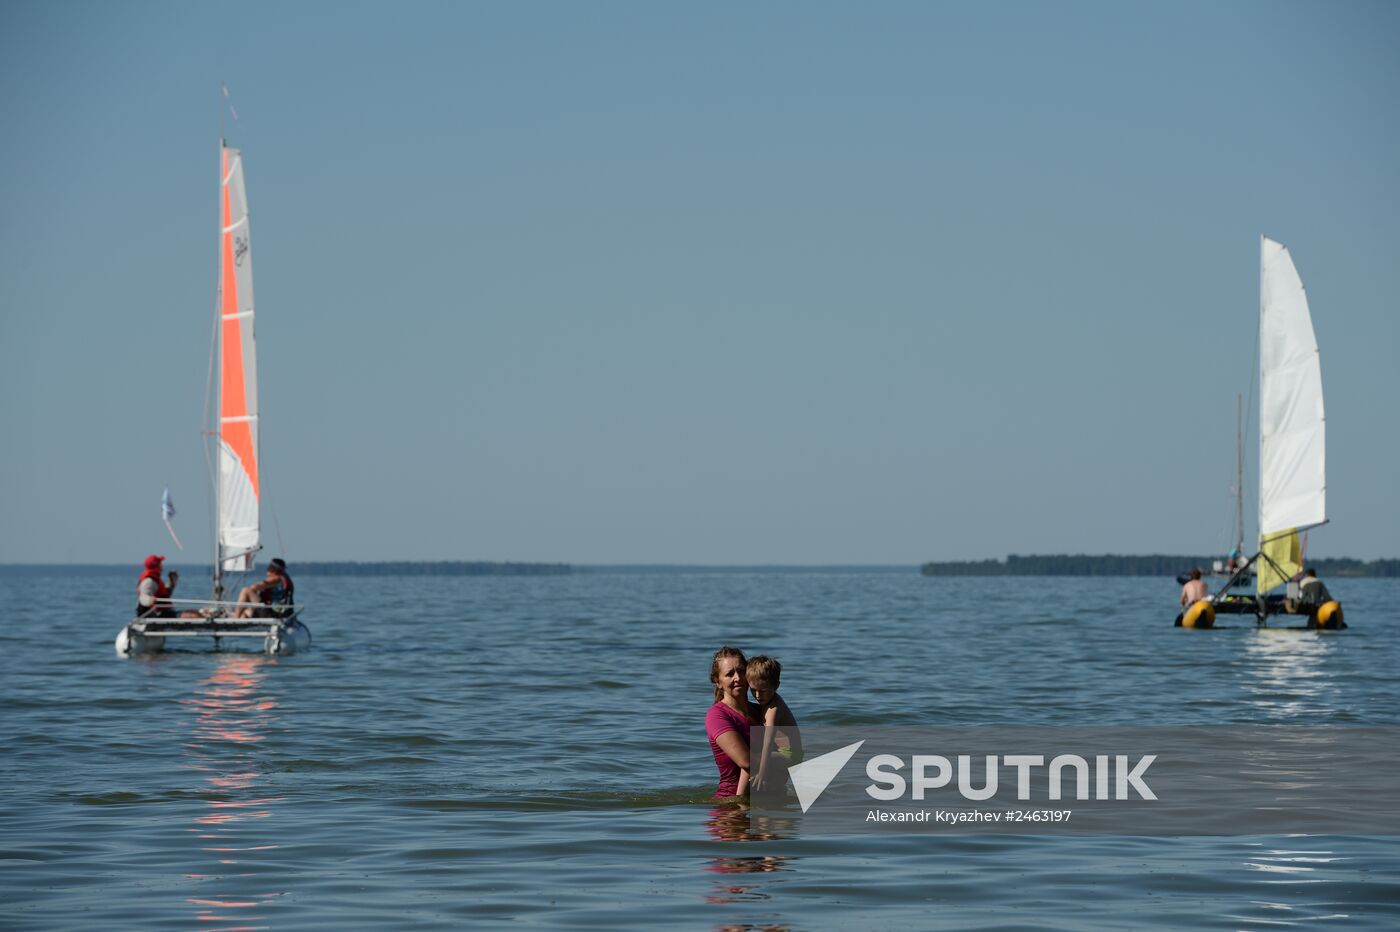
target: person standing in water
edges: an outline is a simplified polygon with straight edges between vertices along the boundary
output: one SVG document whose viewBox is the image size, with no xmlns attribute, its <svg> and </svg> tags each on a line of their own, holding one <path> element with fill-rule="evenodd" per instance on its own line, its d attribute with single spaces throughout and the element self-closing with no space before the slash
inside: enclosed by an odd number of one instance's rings
<svg viewBox="0 0 1400 932">
<path fill-rule="evenodd" d="M 739 797 L 748 784 L 750 728 L 756 719 L 755 711 L 747 700 L 746 659 L 742 651 L 726 645 L 717 651 L 712 660 L 710 680 L 714 687 L 714 701 L 706 716 L 706 731 L 721 781 L 714 795 L 714 799 L 730 799 Z"/>
<path fill-rule="evenodd" d="M 749 788 L 753 793 L 781 797 L 786 787 L 788 767 L 801 761 L 802 757 L 801 739 L 795 718 L 787 705 L 777 692 L 781 676 L 782 666 L 775 658 L 758 656 L 749 660 L 746 666 L 746 678 L 759 712 L 764 729 L 762 750 L 757 761 L 752 764 L 752 777 Z M 743 796 L 745 788 L 741 782 L 739 793 Z"/>
</svg>

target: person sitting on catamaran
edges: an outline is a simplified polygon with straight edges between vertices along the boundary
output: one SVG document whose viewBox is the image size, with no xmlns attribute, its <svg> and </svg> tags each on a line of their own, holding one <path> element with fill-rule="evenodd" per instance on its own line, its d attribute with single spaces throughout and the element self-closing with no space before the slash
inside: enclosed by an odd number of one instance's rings
<svg viewBox="0 0 1400 932">
<path fill-rule="evenodd" d="M 149 555 L 144 562 L 144 570 L 138 581 L 137 589 L 138 601 L 136 612 L 137 618 L 159 618 L 192 617 L 197 613 L 189 612 L 176 612 L 169 602 L 179 578 L 179 573 L 173 570 L 168 575 L 168 585 L 162 578 L 162 570 L 165 557 L 160 555 Z"/>
<path fill-rule="evenodd" d="M 288 573 L 285 561 L 281 558 L 275 558 L 268 564 L 265 579 L 244 588 L 240 591 L 238 599 L 240 606 L 235 612 L 234 618 L 273 617 L 287 613 L 294 602 L 294 584 Z"/>
<path fill-rule="evenodd" d="M 1304 571 L 1299 583 L 1299 595 L 1296 601 L 1288 607 L 1290 612 L 1302 614 L 1310 614 L 1317 609 L 1332 599 L 1329 591 L 1323 582 L 1317 578 L 1315 569 L 1309 568 Z"/>
<path fill-rule="evenodd" d="M 1184 607 L 1188 606 L 1199 600 L 1207 598 L 1208 594 L 1208 589 L 1202 578 L 1202 574 L 1200 568 L 1193 568 L 1190 573 L 1188 581 L 1184 584 L 1180 598 L 1180 604 Z"/>
</svg>

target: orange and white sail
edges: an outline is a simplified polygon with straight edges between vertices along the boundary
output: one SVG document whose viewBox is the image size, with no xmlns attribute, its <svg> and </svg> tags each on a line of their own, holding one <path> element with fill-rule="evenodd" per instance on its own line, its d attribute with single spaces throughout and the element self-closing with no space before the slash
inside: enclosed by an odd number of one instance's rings
<svg viewBox="0 0 1400 932">
<path fill-rule="evenodd" d="M 222 150 L 219 333 L 219 368 L 217 558 L 221 570 L 237 572 L 252 569 L 260 535 L 259 502 L 258 409 L 254 328 L 254 307 L 248 207 L 240 150 L 224 146 Z"/>
</svg>

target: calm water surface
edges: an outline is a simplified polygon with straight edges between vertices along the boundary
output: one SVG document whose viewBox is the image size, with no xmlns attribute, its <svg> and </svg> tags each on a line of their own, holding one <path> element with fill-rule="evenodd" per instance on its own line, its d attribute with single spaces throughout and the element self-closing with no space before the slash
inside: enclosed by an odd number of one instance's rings
<svg viewBox="0 0 1400 932">
<path fill-rule="evenodd" d="M 1028 836 L 828 836 L 805 833 L 800 818 L 762 822 L 708 803 L 717 777 L 703 731 L 709 657 L 723 643 L 784 661 L 783 695 L 804 724 L 1400 723 L 1400 580 L 1329 580 L 1353 627 L 1342 634 L 1260 633 L 1239 619 L 1212 633 L 1172 629 L 1178 586 L 1161 579 L 925 579 L 912 572 L 596 574 L 546 578 L 299 578 L 316 645 L 296 658 L 186 651 L 143 660 L 118 660 L 110 646 L 130 601 L 132 581 L 109 577 L 0 580 L 0 680 L 3 799 L 0 803 L 0 926 L 13 929 L 96 928 L 165 929 L 455 928 L 469 923 L 608 928 L 1118 928 L 1136 926 L 1392 928 L 1400 924 L 1400 839 L 1379 837 L 1059 838 Z M 14 612 L 41 590 L 53 613 L 41 619 Z"/>
</svg>

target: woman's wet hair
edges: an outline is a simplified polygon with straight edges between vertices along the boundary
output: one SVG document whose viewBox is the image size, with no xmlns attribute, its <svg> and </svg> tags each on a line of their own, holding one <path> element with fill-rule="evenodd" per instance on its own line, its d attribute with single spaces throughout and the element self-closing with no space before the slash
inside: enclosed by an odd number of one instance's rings
<svg viewBox="0 0 1400 932">
<path fill-rule="evenodd" d="M 748 660 L 746 666 L 746 678 L 751 687 L 756 683 L 764 685 L 776 690 L 779 686 L 781 673 L 781 664 L 775 659 L 765 655 L 761 655 Z"/>
<path fill-rule="evenodd" d="M 724 691 L 719 684 L 720 666 L 723 659 L 728 658 L 737 658 L 741 668 L 746 668 L 747 661 L 742 651 L 735 647 L 723 646 L 714 655 L 711 668 L 710 681 L 714 685 L 715 701 L 720 701 L 724 695 Z"/>
</svg>

